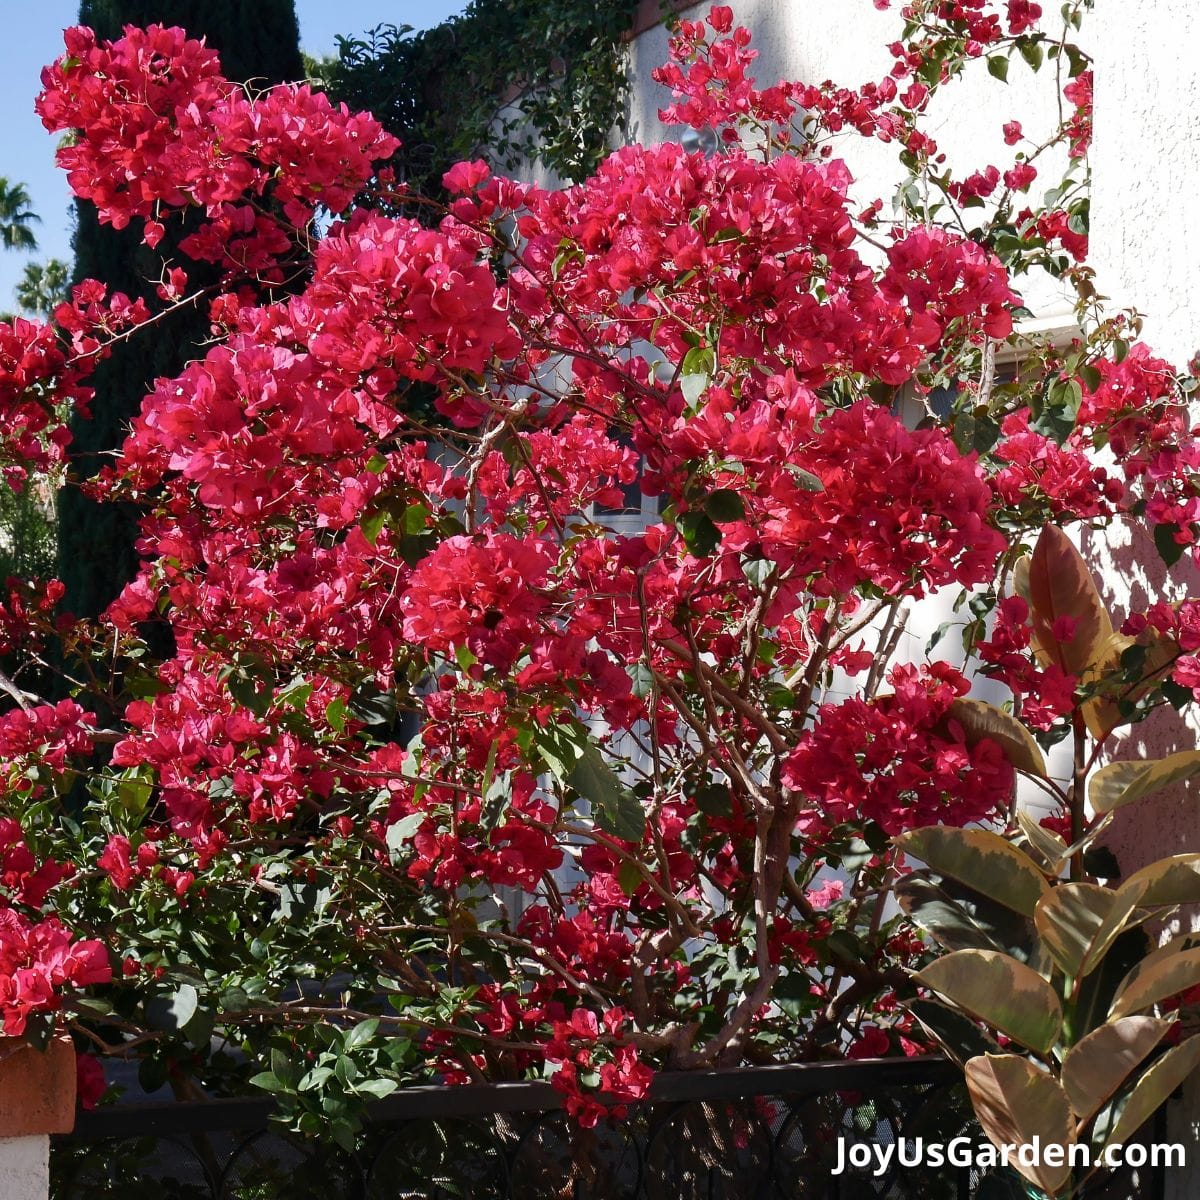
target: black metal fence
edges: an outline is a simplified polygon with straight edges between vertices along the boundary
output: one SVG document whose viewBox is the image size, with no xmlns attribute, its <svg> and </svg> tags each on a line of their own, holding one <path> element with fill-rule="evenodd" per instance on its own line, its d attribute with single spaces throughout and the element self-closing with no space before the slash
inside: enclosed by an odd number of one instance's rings
<svg viewBox="0 0 1200 1200">
<path fill-rule="evenodd" d="M 1009 1171 L 979 1172 L 965 1166 L 921 1167 L 900 1161 L 901 1142 L 910 1161 L 917 1142 L 945 1144 L 958 1136 L 979 1140 L 955 1067 L 937 1058 L 753 1068 L 659 1076 L 647 1102 L 631 1109 L 626 1120 L 578 1129 L 560 1109 L 560 1095 L 544 1083 L 412 1088 L 373 1105 L 370 1123 L 352 1155 L 324 1142 L 290 1135 L 270 1123 L 270 1101 L 220 1099 L 204 1103 L 121 1105 L 82 1115 L 74 1133 L 57 1139 L 52 1154 L 52 1200 L 90 1200 L 110 1196 L 131 1200 L 563 1200 L 1023 1200 L 1030 1195 Z M 1098 1200 L 1154 1200 L 1163 1193 L 1163 1180 L 1144 1170 L 1113 1177 L 1088 1193 Z M 850 1166 L 870 1154 L 870 1166 Z"/>
</svg>

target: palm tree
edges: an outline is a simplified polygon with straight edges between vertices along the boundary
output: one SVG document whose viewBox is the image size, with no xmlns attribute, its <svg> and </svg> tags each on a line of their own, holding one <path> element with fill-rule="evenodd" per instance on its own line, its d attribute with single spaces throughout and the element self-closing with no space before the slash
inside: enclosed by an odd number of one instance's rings
<svg viewBox="0 0 1200 1200">
<path fill-rule="evenodd" d="M 25 185 L 20 183 L 11 183 L 5 178 L 0 176 L 0 243 L 5 249 L 34 250 L 38 247 L 31 225 L 41 220 L 30 206 L 31 200 Z"/>
<path fill-rule="evenodd" d="M 49 317 L 60 303 L 68 299 L 70 294 L 68 264 L 60 259 L 52 258 L 44 263 L 30 262 L 25 265 L 23 276 L 16 286 L 15 295 L 18 303 L 25 312 L 38 316 Z"/>
</svg>

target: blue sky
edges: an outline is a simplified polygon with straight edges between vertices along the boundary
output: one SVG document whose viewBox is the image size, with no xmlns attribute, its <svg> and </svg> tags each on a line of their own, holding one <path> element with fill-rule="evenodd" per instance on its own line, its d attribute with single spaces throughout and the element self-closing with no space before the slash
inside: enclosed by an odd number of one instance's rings
<svg viewBox="0 0 1200 1200">
<path fill-rule="evenodd" d="M 44 131 L 33 111 L 33 101 L 39 89 L 40 68 L 62 54 L 61 30 L 77 22 L 78 0 L 39 0 L 6 6 L 0 52 L 0 176 L 26 184 L 42 223 L 35 228 L 41 248 L 31 256 L 0 250 L 0 312 L 13 306 L 12 291 L 28 259 L 70 258 L 69 198 L 63 175 L 53 166 L 54 139 Z M 303 48 L 316 56 L 334 52 L 336 34 L 356 34 L 383 23 L 408 24 L 419 28 L 435 24 L 466 6 L 462 0 L 295 0 Z"/>
</svg>

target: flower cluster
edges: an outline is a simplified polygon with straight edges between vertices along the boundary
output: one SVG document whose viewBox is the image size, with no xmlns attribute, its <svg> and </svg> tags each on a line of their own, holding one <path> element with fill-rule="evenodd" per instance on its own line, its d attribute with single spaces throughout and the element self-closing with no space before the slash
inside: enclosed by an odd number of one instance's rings
<svg viewBox="0 0 1200 1200">
<path fill-rule="evenodd" d="M 160 212 L 193 204 L 201 206 L 211 220 L 183 246 L 194 257 L 275 277 L 277 259 L 291 248 L 285 227 L 252 203 L 270 193 L 292 226 L 306 226 L 318 206 L 340 213 L 372 175 L 373 163 L 391 155 L 399 144 L 372 117 L 332 106 L 326 96 L 306 86 L 276 88 L 253 100 L 222 76 L 217 53 L 179 29 L 155 25 L 143 30 L 131 27 L 114 43 L 101 42 L 86 26 L 66 30 L 67 55 L 45 70 L 37 110 L 48 131 L 77 130 L 77 135 L 57 153 L 75 195 L 94 202 L 101 219 L 121 229 L 137 218 L 145 222 L 146 243 L 156 245 L 163 235 Z"/>
<path fill-rule="evenodd" d="M 31 851 L 16 820 L 0 817 L 0 1027 L 7 1036 L 22 1036 L 32 1015 L 53 1013 L 62 1006 L 64 991 L 107 982 L 112 975 L 104 943 L 94 939 L 76 939 L 57 917 L 30 916 L 43 907 L 50 892 L 72 874 L 71 866 L 48 859 L 40 860 Z"/>
<path fill-rule="evenodd" d="M 996 449 L 996 458 L 1006 464 L 993 478 L 992 484 L 999 499 L 1013 508 L 1029 505 L 1059 520 L 1086 519 L 1112 515 L 1124 492 L 1122 485 L 1088 455 L 1085 441 L 1074 435 L 1061 445 L 1050 437 L 1030 428 L 1030 413 L 1024 410 L 1007 416 L 1002 425 L 1003 441 Z"/>
<path fill-rule="evenodd" d="M 108 982 L 112 975 L 104 943 L 94 939 L 75 940 L 57 918 L 49 917 L 40 921 L 31 921 L 10 908 L 0 908 L 0 1017 L 4 1033 L 9 1036 L 22 1036 L 31 1016 L 42 1013 L 53 1013 L 61 1006 L 63 988 L 83 988 Z"/>
<path fill-rule="evenodd" d="M 948 714 L 952 702 L 968 690 L 967 680 L 949 664 L 935 662 L 924 669 L 897 667 L 888 676 L 895 692 L 870 701 L 854 699 L 821 707 L 813 728 L 804 734 L 785 762 L 784 781 L 804 797 L 802 824 L 807 830 L 867 818 L 891 834 L 934 823 L 963 825 L 993 817 L 1010 801 L 1014 771 L 999 744 L 987 739 L 969 745 L 961 728 Z"/>
<path fill-rule="evenodd" d="M 1200 465 L 1200 443 L 1172 367 L 1139 342 L 1118 356 L 1100 358 L 1094 362 L 1094 385 L 1084 389 L 1076 421 L 1079 429 L 1110 446 L 1129 484 L 1127 507 L 1137 506 L 1151 525 L 1168 527 L 1179 547 L 1192 547 L 1193 556 L 1200 556 L 1200 487 L 1196 470 Z"/>
<path fill-rule="evenodd" d="M 1020 701 L 1022 720 L 1034 729 L 1047 730 L 1073 710 L 1079 680 L 1056 663 L 1039 666 L 1031 652 L 1032 639 L 1028 603 L 1021 596 L 1010 596 L 1001 601 L 997 608 L 993 628 L 989 637 L 978 642 L 978 653 L 989 674 L 1003 682 Z M 1064 641 L 1070 640 L 1070 618 L 1065 618 L 1056 632 Z"/>
<path fill-rule="evenodd" d="M 1172 681 L 1181 688 L 1189 690 L 1200 700 L 1200 601 L 1189 599 L 1175 606 L 1159 602 L 1153 605 L 1144 613 L 1132 613 L 1122 626 L 1122 632 L 1127 635 L 1138 637 L 1150 631 L 1164 639 L 1178 651 L 1170 664 Z"/>
</svg>

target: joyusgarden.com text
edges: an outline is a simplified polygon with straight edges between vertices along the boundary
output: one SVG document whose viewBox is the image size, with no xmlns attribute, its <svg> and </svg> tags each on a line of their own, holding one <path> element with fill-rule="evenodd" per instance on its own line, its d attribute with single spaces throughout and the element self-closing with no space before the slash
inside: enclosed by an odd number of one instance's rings
<svg viewBox="0 0 1200 1200">
<path fill-rule="evenodd" d="M 946 1166 L 987 1170 L 1000 1166 L 1057 1167 L 1068 1164 L 1073 1168 L 1089 1169 L 1093 1166 L 1091 1146 L 1083 1144 L 1062 1145 L 1055 1143 L 1043 1144 L 1036 1135 L 1029 1143 L 997 1145 L 963 1136 L 945 1143 L 928 1141 L 920 1137 L 887 1144 L 858 1142 L 838 1138 L 833 1175 L 870 1168 L 872 1175 L 882 1176 L 895 1168 L 933 1168 Z M 1131 1143 L 1107 1145 L 1097 1156 L 1097 1165 L 1111 1169 L 1123 1167 L 1184 1167 L 1186 1158 L 1182 1144 L 1160 1143 L 1151 1144 Z"/>
</svg>

